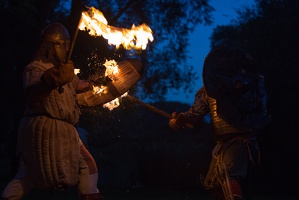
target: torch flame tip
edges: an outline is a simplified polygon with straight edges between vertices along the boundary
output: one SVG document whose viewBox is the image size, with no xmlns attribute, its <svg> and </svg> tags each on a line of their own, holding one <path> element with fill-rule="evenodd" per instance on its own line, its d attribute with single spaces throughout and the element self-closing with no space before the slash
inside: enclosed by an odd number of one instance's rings
<svg viewBox="0 0 299 200">
<path fill-rule="evenodd" d="M 152 31 L 149 26 L 144 23 L 135 27 L 134 23 L 130 29 L 114 27 L 109 25 L 107 21 L 102 12 L 94 7 L 88 7 L 88 11 L 83 11 L 82 14 L 81 21 L 79 25 L 79 29 L 84 31 L 88 30 L 89 35 L 96 36 L 101 36 L 108 40 L 108 44 L 113 45 L 117 48 L 121 45 L 128 50 L 132 48 L 145 50 L 149 39 L 149 41 L 153 41 Z"/>
</svg>

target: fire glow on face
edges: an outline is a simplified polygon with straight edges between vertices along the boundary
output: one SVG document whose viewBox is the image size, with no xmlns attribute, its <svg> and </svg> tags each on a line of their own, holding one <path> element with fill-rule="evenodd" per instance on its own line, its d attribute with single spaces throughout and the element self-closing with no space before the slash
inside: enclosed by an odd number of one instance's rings
<svg viewBox="0 0 299 200">
<path fill-rule="evenodd" d="M 129 49 L 133 48 L 137 50 L 145 50 L 148 43 L 148 41 L 154 41 L 151 28 L 145 24 L 142 24 L 135 27 L 134 23 L 130 29 L 124 28 L 115 27 L 108 25 L 108 23 L 102 12 L 93 7 L 88 7 L 88 11 L 82 12 L 81 20 L 78 26 L 80 30 L 87 31 L 90 35 L 95 36 L 101 36 L 108 40 L 108 45 L 115 45 L 117 49 L 121 44 L 125 49 Z"/>
</svg>

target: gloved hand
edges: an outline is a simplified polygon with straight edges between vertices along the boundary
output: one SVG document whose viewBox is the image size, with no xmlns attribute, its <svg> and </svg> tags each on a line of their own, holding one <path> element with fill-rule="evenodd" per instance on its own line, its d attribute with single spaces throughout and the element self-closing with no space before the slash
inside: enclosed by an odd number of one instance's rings
<svg viewBox="0 0 299 200">
<path fill-rule="evenodd" d="M 83 80 L 79 80 L 76 90 L 76 93 L 81 93 L 86 92 L 90 90 L 93 90 L 93 86 L 92 83 L 91 83 L 88 81 Z"/>
<path fill-rule="evenodd" d="M 62 86 L 72 81 L 75 75 L 74 72 L 74 65 L 71 61 L 67 63 L 59 63 L 61 64 L 57 67 L 53 67 L 45 71 L 42 77 L 42 78 L 47 84 L 48 85 L 52 87 Z"/>
<path fill-rule="evenodd" d="M 69 63 L 60 63 L 59 70 L 61 75 L 60 75 L 61 77 L 61 81 L 63 82 L 67 82 L 65 83 L 71 82 L 75 75 L 74 72 L 74 65 L 72 61 L 67 62 Z"/>
<path fill-rule="evenodd" d="M 175 131 L 179 131 L 183 128 L 185 123 L 186 123 L 186 119 L 184 115 L 182 114 L 176 113 L 178 112 L 173 112 L 172 115 L 172 119 L 169 120 L 169 125 L 171 128 L 172 129 Z"/>
</svg>

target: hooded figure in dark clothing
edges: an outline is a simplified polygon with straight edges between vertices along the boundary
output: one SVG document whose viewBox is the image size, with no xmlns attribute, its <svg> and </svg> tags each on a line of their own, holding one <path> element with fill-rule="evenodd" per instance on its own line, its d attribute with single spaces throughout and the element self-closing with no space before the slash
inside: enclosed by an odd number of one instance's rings
<svg viewBox="0 0 299 200">
<path fill-rule="evenodd" d="M 176 112 L 172 113 L 173 119 L 170 119 L 169 124 L 172 129 L 178 131 L 183 127 L 186 122 L 196 125 L 201 123 L 205 115 L 210 114 L 214 137 L 217 143 L 212 152 L 212 158 L 209 170 L 203 182 L 204 188 L 210 191 L 216 199 L 235 200 L 245 199 L 247 191 L 245 180 L 249 175 L 249 168 L 258 164 L 258 144 L 256 140 L 256 136 L 260 130 L 266 126 L 270 121 L 271 117 L 267 114 L 266 105 L 267 98 L 264 83 L 264 77 L 258 73 L 258 66 L 256 60 L 247 53 L 240 49 L 220 47 L 211 51 L 205 59 L 202 77 L 203 75 L 204 85 L 197 93 L 192 107 L 186 112 L 178 113 Z"/>
</svg>

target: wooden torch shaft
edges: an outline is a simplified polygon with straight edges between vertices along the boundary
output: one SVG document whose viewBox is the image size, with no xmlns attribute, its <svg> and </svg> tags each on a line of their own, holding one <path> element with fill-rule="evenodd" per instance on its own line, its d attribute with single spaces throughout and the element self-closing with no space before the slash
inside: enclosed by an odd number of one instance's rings
<svg viewBox="0 0 299 200">
<path fill-rule="evenodd" d="M 131 100 L 149 109 L 150 110 L 155 112 L 169 119 L 173 119 L 172 118 L 171 114 L 170 114 L 159 109 L 155 107 L 141 101 L 140 100 L 129 95 L 125 96 L 127 97 Z"/>
<path fill-rule="evenodd" d="M 152 111 L 157 113 L 169 119 L 173 119 L 172 118 L 171 114 L 170 114 L 155 107 L 141 101 L 140 100 L 129 95 L 125 96 L 134 102 L 139 104 L 147 108 Z M 189 123 L 185 123 L 185 127 L 186 126 L 190 128 L 193 128 L 193 125 Z"/>
<path fill-rule="evenodd" d="M 81 23 L 82 17 L 81 15 L 77 28 L 76 26 L 76 28 L 72 41 L 70 45 L 70 49 L 69 49 L 67 57 L 66 62 L 67 63 L 70 61 L 74 46 L 75 42 L 76 41 L 79 30 L 79 27 Z"/>
</svg>

